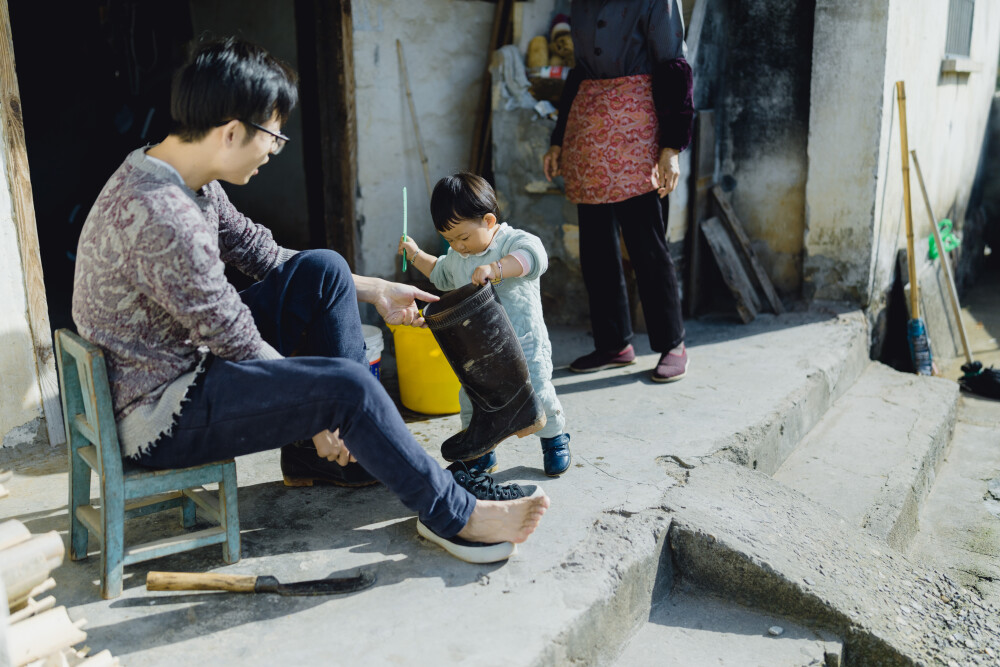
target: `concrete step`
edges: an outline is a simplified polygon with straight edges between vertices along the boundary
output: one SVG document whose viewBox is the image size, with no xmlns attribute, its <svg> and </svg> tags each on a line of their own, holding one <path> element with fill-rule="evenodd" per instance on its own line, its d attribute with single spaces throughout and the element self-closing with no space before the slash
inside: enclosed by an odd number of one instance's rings
<svg viewBox="0 0 1000 667">
<path fill-rule="evenodd" d="M 911 546 L 910 554 L 943 569 L 959 583 L 976 590 L 988 600 L 1000 604 L 1000 481 L 1000 402 L 971 395 L 963 395 L 959 402 L 958 419 L 949 453 L 942 463 L 935 484 L 923 506 L 920 516 L 920 531 Z"/>
<path fill-rule="evenodd" d="M 964 589 L 946 574 L 912 561 L 843 517 L 766 476 L 725 462 L 710 462 L 688 468 L 675 465 L 671 473 L 679 482 L 665 494 L 664 505 L 672 517 L 668 539 L 674 580 L 769 613 L 791 618 L 809 627 L 833 633 L 844 641 L 845 667 L 881 665 L 995 665 L 1000 654 L 1000 610 L 973 591 Z"/>
<path fill-rule="evenodd" d="M 777 616 L 764 613 L 694 590 L 676 591 L 666 600 L 653 606 L 648 620 L 631 640 L 615 663 L 616 667 L 689 667 L 693 665 L 710 665 L 720 667 L 803 667 L 841 664 L 843 643 L 832 635 L 812 630 Z"/>
<path fill-rule="evenodd" d="M 935 472 L 946 451 L 955 421 L 958 387 L 953 381 L 898 372 L 880 363 L 872 362 L 853 386 L 835 402 L 773 476 L 778 481 L 842 515 L 854 525 L 863 528 L 903 551 L 917 532 L 919 509 L 934 482 Z"/>
<path fill-rule="evenodd" d="M 224 566 L 218 549 L 204 549 L 126 568 L 125 592 L 119 600 L 101 601 L 95 587 L 101 559 L 67 563 L 56 572 L 60 602 L 88 621 L 88 640 L 135 665 L 175 665 L 179 656 L 198 655 L 200 661 L 258 665 L 333 659 L 339 664 L 431 664 L 524 665 L 609 664 L 672 587 L 671 551 L 665 545 L 672 514 L 664 508 L 664 496 L 678 481 L 672 472 L 678 459 L 689 465 L 722 460 L 772 473 L 868 363 L 865 315 L 820 310 L 759 317 L 749 325 L 707 320 L 689 323 L 691 370 L 682 382 L 660 386 L 648 379 L 658 356 L 637 336 L 638 364 L 583 376 L 559 369 L 594 344 L 585 332 L 552 327 L 554 379 L 572 433 L 573 467 L 563 478 L 550 479 L 543 476 L 538 438 L 510 439 L 500 445 L 498 482 L 542 483 L 553 504 L 538 532 L 506 563 L 479 567 L 455 560 L 416 535 L 413 513 L 383 486 L 354 490 L 328 487 L 284 488 L 275 451 L 238 458 L 243 560 Z M 271 575 L 288 582 L 354 573 L 361 568 L 377 573 L 378 584 L 356 595 L 315 598 L 147 593 L 142 584 L 148 569 Z M 1 511 L 26 520 L 33 532 L 66 528 L 65 455 L 18 468 Z M 458 416 L 415 418 L 411 413 L 408 427 L 431 455 L 439 458 L 439 444 L 460 428 Z M 131 524 L 135 539 L 174 527 L 175 515 Z"/>
</svg>

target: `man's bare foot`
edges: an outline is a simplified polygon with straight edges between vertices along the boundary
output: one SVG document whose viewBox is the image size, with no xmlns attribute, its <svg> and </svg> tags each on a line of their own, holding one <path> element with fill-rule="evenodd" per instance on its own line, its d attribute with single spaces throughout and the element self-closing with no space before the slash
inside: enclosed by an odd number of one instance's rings
<svg viewBox="0 0 1000 667">
<path fill-rule="evenodd" d="M 514 500 L 496 501 L 478 500 L 466 525 L 457 536 L 470 541 L 491 543 L 504 542 L 523 543 L 537 527 L 542 517 L 550 504 L 549 497 L 540 490 L 534 495 Z"/>
</svg>

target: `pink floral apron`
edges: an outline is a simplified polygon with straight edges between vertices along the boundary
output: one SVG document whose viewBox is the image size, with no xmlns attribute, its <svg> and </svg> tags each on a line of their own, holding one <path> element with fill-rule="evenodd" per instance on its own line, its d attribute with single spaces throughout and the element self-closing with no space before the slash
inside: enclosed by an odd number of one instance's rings
<svg viewBox="0 0 1000 667">
<path fill-rule="evenodd" d="M 582 81 L 569 113 L 560 159 L 560 165 L 566 186 L 566 196 L 573 203 L 594 204 L 619 202 L 654 190 L 650 177 L 658 157 L 659 128 L 652 95 L 652 81 L 650 75 L 635 75 L 611 79 L 591 79 Z"/>
</svg>

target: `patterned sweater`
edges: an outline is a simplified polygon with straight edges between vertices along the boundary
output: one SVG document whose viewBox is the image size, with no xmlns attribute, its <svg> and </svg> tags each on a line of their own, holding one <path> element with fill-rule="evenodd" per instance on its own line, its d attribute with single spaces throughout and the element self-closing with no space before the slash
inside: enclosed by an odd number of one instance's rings
<svg viewBox="0 0 1000 667">
<path fill-rule="evenodd" d="M 261 338 L 250 312 L 223 273 L 227 263 L 258 280 L 295 253 L 279 247 L 268 230 L 245 217 L 232 205 L 219 183 L 214 181 L 194 193 L 174 168 L 139 149 L 130 154 L 102 190 L 84 224 L 77 251 L 72 314 L 81 336 L 104 350 L 123 455 L 135 456 L 172 429 L 173 421 L 208 352 L 229 360 L 281 358 L 280 354 Z"/>
</svg>

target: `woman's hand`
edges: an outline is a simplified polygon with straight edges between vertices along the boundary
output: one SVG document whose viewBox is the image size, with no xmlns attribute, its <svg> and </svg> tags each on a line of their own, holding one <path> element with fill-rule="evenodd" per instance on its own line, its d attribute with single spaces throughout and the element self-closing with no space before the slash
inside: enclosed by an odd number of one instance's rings
<svg viewBox="0 0 1000 667">
<path fill-rule="evenodd" d="M 483 285 L 494 279 L 496 276 L 496 272 L 492 263 L 490 264 L 478 266 L 475 270 L 472 276 L 471 283 L 478 285 Z"/>
<path fill-rule="evenodd" d="M 561 146 L 551 146 L 543 157 L 543 169 L 546 179 L 551 182 L 553 178 L 558 177 L 561 173 L 560 164 Z"/>
<path fill-rule="evenodd" d="M 355 462 L 356 460 L 350 453 L 346 446 L 339 436 L 339 428 L 334 431 L 325 430 L 315 435 L 312 439 L 317 451 L 318 456 L 332 462 L 335 462 L 342 466 L 346 466 L 350 462 Z"/>
<path fill-rule="evenodd" d="M 659 197 L 662 198 L 666 196 L 675 189 L 679 181 L 680 174 L 679 163 L 679 151 L 672 148 L 663 148 L 660 152 L 659 160 L 652 170 L 651 177 L 651 181 L 653 185 L 657 190 Z"/>
<path fill-rule="evenodd" d="M 397 254 L 402 255 L 405 250 L 407 259 L 412 260 L 420 251 L 418 245 L 413 241 L 411 237 L 403 236 L 400 240 L 398 247 Z"/>
</svg>

